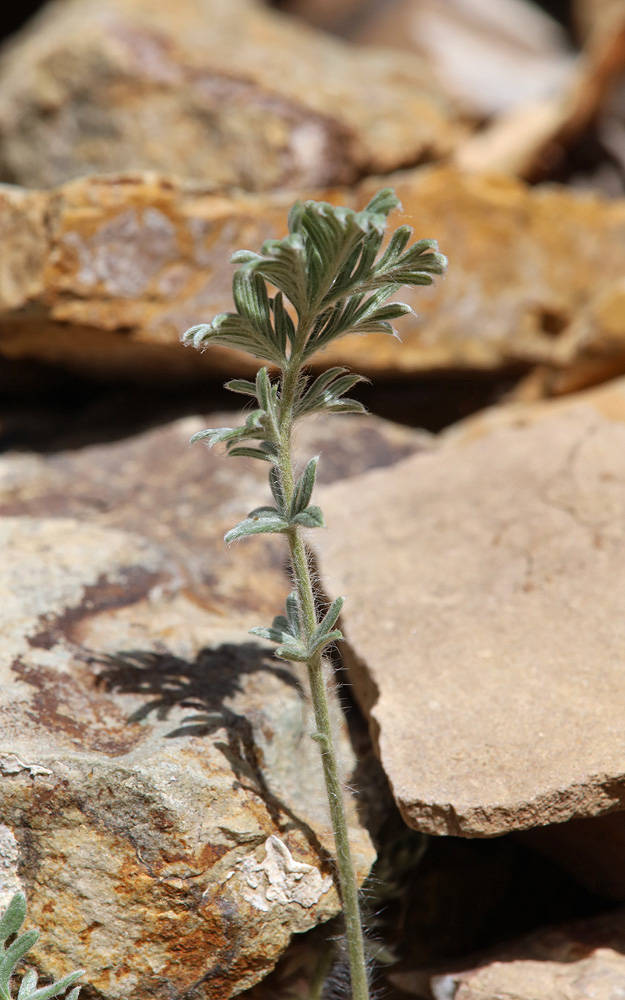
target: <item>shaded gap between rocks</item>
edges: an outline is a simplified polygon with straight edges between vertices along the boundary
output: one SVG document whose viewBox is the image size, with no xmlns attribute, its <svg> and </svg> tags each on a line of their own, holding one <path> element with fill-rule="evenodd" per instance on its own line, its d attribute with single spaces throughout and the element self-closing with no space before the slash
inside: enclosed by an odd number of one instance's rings
<svg viewBox="0 0 625 1000">
<path fill-rule="evenodd" d="M 9 451 L 49 453 L 119 440 L 185 416 L 240 409 L 241 399 L 223 388 L 225 380 L 238 374 L 234 371 L 214 379 L 164 385 L 137 384 L 127 380 L 101 380 L 82 376 L 58 367 L 37 362 L 0 359 L 0 453 Z M 528 367 L 519 365 L 495 373 L 470 370 L 425 373 L 408 378 L 375 376 L 372 382 L 358 387 L 352 394 L 361 400 L 372 414 L 411 427 L 419 427 L 434 433 L 457 421 L 499 401 L 528 373 Z"/>
</svg>

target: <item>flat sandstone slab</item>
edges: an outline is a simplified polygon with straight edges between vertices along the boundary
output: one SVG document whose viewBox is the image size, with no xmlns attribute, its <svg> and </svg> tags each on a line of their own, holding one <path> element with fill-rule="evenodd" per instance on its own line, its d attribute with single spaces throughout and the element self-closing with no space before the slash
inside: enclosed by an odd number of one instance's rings
<svg viewBox="0 0 625 1000">
<path fill-rule="evenodd" d="M 620 806 L 625 789 L 625 575 L 625 433 L 621 390 L 617 384 L 613 416 L 604 397 L 596 408 L 591 398 L 544 413 L 540 421 L 494 426 L 489 433 L 410 458 L 387 471 L 377 470 L 327 489 L 319 499 L 332 530 L 315 536 L 322 578 L 329 591 L 348 595 L 342 622 L 351 652 L 354 689 L 370 718 L 382 762 L 407 823 L 433 834 L 483 836 L 605 813 Z"/>
</svg>

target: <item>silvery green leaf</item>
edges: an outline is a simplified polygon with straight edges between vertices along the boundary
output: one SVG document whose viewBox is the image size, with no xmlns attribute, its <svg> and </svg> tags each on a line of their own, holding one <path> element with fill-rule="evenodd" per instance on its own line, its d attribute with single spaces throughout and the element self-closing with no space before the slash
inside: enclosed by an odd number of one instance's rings
<svg viewBox="0 0 625 1000">
<path fill-rule="evenodd" d="M 401 208 L 401 204 L 393 188 L 387 187 L 377 192 L 369 202 L 364 211 L 372 216 L 379 215 L 385 218 L 396 209 Z"/>
<path fill-rule="evenodd" d="M 31 995 L 36 988 L 38 980 L 38 975 L 35 969 L 30 968 L 24 974 L 20 986 L 17 1000 L 22 1000 Z"/>
<path fill-rule="evenodd" d="M 241 522 L 225 534 L 224 541 L 228 544 L 237 539 L 256 534 L 275 533 L 281 533 L 288 530 L 289 524 L 281 518 L 275 515 L 256 515 L 252 518 L 248 518 Z"/>
<path fill-rule="evenodd" d="M 10 981 L 17 964 L 37 941 L 40 933 L 36 930 L 29 931 L 15 938 L 9 947 L 3 947 L 8 939 L 17 934 L 24 921 L 26 914 L 26 901 L 23 893 L 15 893 L 0 921 L 0 996 L 5 1000 L 11 999 Z M 37 972 L 31 969 L 26 971 L 22 978 L 18 993 L 18 1000 L 49 1000 L 60 995 L 82 975 L 84 970 L 78 970 L 66 976 L 54 984 L 37 989 Z M 77 1000 L 79 992 L 77 987 L 65 1000 Z"/>
<path fill-rule="evenodd" d="M 310 657 L 307 648 L 300 644 L 296 645 L 292 644 L 286 644 L 276 647 L 275 654 L 279 657 L 286 660 L 298 662 L 306 662 Z"/>
<path fill-rule="evenodd" d="M 341 641 L 344 637 L 340 630 L 335 630 L 325 634 L 317 639 L 316 641 L 313 641 L 312 636 L 308 647 L 308 655 L 309 659 L 313 655 L 321 651 L 334 642 Z"/>
<path fill-rule="evenodd" d="M 9 905 L 0 920 L 0 944 L 4 944 L 7 939 L 18 932 L 24 921 L 26 916 L 26 900 L 23 893 L 18 892 L 13 895 L 10 901 Z"/>
<path fill-rule="evenodd" d="M 71 991 L 67 996 L 67 1000 L 78 1000 L 79 995 L 80 991 L 80 987 L 77 987 Z"/>
<path fill-rule="evenodd" d="M 283 515 L 285 512 L 285 503 L 280 474 L 277 468 L 275 466 L 270 470 L 269 479 L 270 488 L 278 509 Z"/>
<path fill-rule="evenodd" d="M 310 502 L 315 482 L 316 471 L 319 459 L 319 456 L 314 456 L 307 464 L 302 475 L 295 484 L 290 513 L 291 519 L 306 509 Z"/>
<path fill-rule="evenodd" d="M 288 625 L 290 633 L 298 637 L 301 632 L 301 616 L 298 596 L 296 591 L 292 591 L 288 596 L 286 600 L 286 608 Z"/>
<path fill-rule="evenodd" d="M 282 292 L 278 292 L 272 301 L 272 307 L 274 315 L 274 325 L 276 338 L 278 345 L 282 352 L 286 355 L 288 343 L 293 344 L 295 340 L 295 326 L 284 306 Z"/>
<path fill-rule="evenodd" d="M 251 263 L 262 259 L 260 255 L 254 252 L 247 250 L 239 250 L 232 254 L 230 259 L 230 263 L 240 265 Z"/>
<path fill-rule="evenodd" d="M 251 519 L 268 516 L 279 516 L 279 511 L 274 507 L 265 505 L 263 506 L 259 506 L 248 513 L 247 518 Z"/>
<path fill-rule="evenodd" d="M 182 335 L 181 340 L 187 345 L 191 344 L 198 349 L 203 349 L 211 345 L 224 346 L 241 350 L 263 360 L 271 360 L 278 364 L 284 360 L 275 347 L 272 340 L 264 337 L 249 320 L 246 316 L 233 313 L 224 313 L 215 316 L 210 324 L 202 324 L 192 327 Z"/>
<path fill-rule="evenodd" d="M 256 392 L 255 383 L 248 380 L 239 379 L 235 379 L 227 382 L 224 387 L 229 390 L 238 393 L 254 397 L 256 396 Z"/>
<path fill-rule="evenodd" d="M 280 635 L 281 637 L 279 641 L 284 642 L 290 637 L 300 638 L 297 633 L 291 633 L 290 625 L 288 619 L 285 615 L 278 615 L 274 617 L 271 628 L 275 633 Z"/>
<path fill-rule="evenodd" d="M 241 457 L 252 458 L 268 462 L 273 462 L 272 456 L 260 448 L 249 447 L 245 446 L 239 446 L 228 449 L 228 457 Z"/>
<path fill-rule="evenodd" d="M 347 373 L 347 368 L 335 367 L 322 374 L 304 391 L 300 395 L 294 406 L 294 411 L 296 418 L 308 413 L 326 410 L 329 405 L 359 382 L 368 381 L 363 376 Z"/>
<path fill-rule="evenodd" d="M 207 445 L 211 447 L 215 444 L 229 439 L 236 436 L 240 436 L 238 432 L 243 428 L 215 428 L 213 429 L 208 429 L 197 432 L 191 437 L 189 443 L 190 445 L 202 440 L 206 441 Z"/>
<path fill-rule="evenodd" d="M 249 634 L 277 643 L 283 643 L 285 640 L 285 635 L 280 631 L 275 630 L 271 627 L 258 626 L 249 630 Z"/>
<path fill-rule="evenodd" d="M 235 271 L 233 279 L 233 297 L 238 313 L 246 318 L 251 325 L 259 332 L 264 339 L 271 340 L 272 336 L 269 301 L 266 285 L 261 276 L 248 267 L 240 267 Z"/>
<path fill-rule="evenodd" d="M 322 511 L 318 506 L 311 505 L 291 518 L 291 524 L 297 525 L 309 528 L 321 527 L 325 527 L 325 523 Z"/>
<path fill-rule="evenodd" d="M 340 615 L 345 599 L 344 597 L 339 597 L 333 601 L 320 623 L 317 625 L 310 638 L 310 645 L 315 645 L 332 631 Z"/>
<path fill-rule="evenodd" d="M 338 414 L 367 414 L 368 412 L 365 406 L 357 400 L 347 399 L 340 399 L 327 404 L 324 408 L 327 412 Z"/>
<path fill-rule="evenodd" d="M 46 987 L 41 987 L 30 994 L 26 994 L 24 1000 L 50 1000 L 54 997 L 58 997 L 62 993 L 78 979 L 84 972 L 84 970 L 79 970 L 64 977 L 57 982 Z M 72 991 L 75 997 L 79 994 L 75 991 Z M 68 996 L 67 1000 L 71 1000 Z"/>
<path fill-rule="evenodd" d="M 25 955 L 36 942 L 39 937 L 39 931 L 33 930 L 25 933 L 16 938 L 9 947 L 6 948 L 0 958 L 0 990 L 8 991 L 11 976 L 16 965 Z"/>
<path fill-rule="evenodd" d="M 266 411 L 270 411 L 272 404 L 272 394 L 271 383 L 268 375 L 268 371 L 266 367 L 262 367 L 257 371 L 255 386 L 255 392 L 261 408 Z"/>
<path fill-rule="evenodd" d="M 411 238 L 413 231 L 410 226 L 405 225 L 400 227 L 392 234 L 385 252 L 379 260 L 375 270 L 383 272 L 400 257 Z"/>
</svg>

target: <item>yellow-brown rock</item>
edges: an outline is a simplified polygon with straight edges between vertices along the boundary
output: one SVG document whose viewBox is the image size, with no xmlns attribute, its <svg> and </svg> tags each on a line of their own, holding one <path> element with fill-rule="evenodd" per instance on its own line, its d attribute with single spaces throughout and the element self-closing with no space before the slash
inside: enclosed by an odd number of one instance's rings
<svg viewBox="0 0 625 1000">
<path fill-rule="evenodd" d="M 33 187 L 52 187 L 86 173 L 153 169 L 201 181 L 221 188 L 234 185 L 248 190 L 352 182 L 367 173 L 385 172 L 449 154 L 455 139 L 454 115 L 420 58 L 383 52 L 362 53 L 273 11 L 255 0 L 182 0 L 173 7 L 164 0 L 65 0 L 48 6 L 6 49 L 0 61 L 0 179 Z"/>
<path fill-rule="evenodd" d="M 123 441 L 48 456 L 4 455 L 0 460 L 0 691 L 0 908 L 20 886 L 28 893 L 30 918 L 44 932 L 33 958 L 42 972 L 57 977 L 70 966 L 85 967 L 87 983 L 106 1000 L 162 1000 L 182 994 L 201 1000 L 224 1000 L 253 984 L 271 969 L 292 935 L 336 914 L 339 908 L 328 859 L 333 849 L 317 750 L 309 738 L 311 706 L 302 696 L 300 673 L 273 659 L 246 631 L 279 613 L 289 588 L 281 539 L 261 539 L 225 553 L 222 533 L 269 493 L 263 465 L 187 446 L 188 437 L 206 421 L 192 417 Z M 323 451 L 325 478 L 396 460 L 421 448 L 420 435 L 376 421 L 344 416 L 341 420 L 312 422 L 301 429 L 303 454 Z M 374 860 L 371 844 L 350 803 L 351 836 L 360 879 Z M 346 778 L 354 757 L 337 717 Z M 225 414 L 213 414 L 207 422 L 226 423 Z"/>
<path fill-rule="evenodd" d="M 92 373 L 168 380 L 251 370 L 252 360 L 224 349 L 211 349 L 203 355 L 180 346 L 177 338 L 187 328 L 231 307 L 231 252 L 243 247 L 257 249 L 265 238 L 283 234 L 292 194 L 222 196 L 155 174 L 84 178 L 48 193 L 0 187 L 0 352 L 10 358 L 37 358 Z M 418 237 L 436 237 L 450 261 L 448 277 L 433 288 L 402 291 L 418 315 L 401 320 L 401 344 L 384 335 L 346 338 L 331 346 L 321 361 L 348 364 L 368 375 L 414 375 L 422 372 L 467 369 L 497 371 L 513 366 L 539 366 L 544 373 L 544 392 L 568 391 L 625 371 L 625 323 L 622 276 L 625 271 L 625 200 L 609 200 L 552 186 L 531 189 L 512 179 L 468 176 L 449 168 L 426 168 L 390 178 L 405 207 L 392 221 L 412 224 Z M 370 179 L 352 191 L 334 190 L 319 193 L 337 202 L 362 206 L 384 181 Z"/>
</svg>

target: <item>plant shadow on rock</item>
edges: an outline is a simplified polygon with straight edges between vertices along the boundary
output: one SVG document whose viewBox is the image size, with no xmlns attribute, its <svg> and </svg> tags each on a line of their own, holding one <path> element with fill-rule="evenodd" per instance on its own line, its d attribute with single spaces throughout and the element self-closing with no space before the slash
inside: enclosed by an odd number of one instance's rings
<svg viewBox="0 0 625 1000">
<path fill-rule="evenodd" d="M 148 700 L 128 717 L 128 723 L 142 722 L 154 714 L 159 721 L 166 721 L 174 709 L 188 709 L 193 713 L 164 736 L 168 739 L 187 737 L 208 737 L 225 729 L 226 741 L 216 740 L 213 745 L 223 753 L 241 787 L 262 798 L 276 826 L 282 828 L 289 822 L 301 829 L 313 849 L 325 863 L 329 854 L 309 824 L 270 789 L 263 766 L 262 750 L 258 747 L 252 720 L 228 705 L 228 701 L 246 693 L 241 679 L 252 674 L 269 673 L 305 699 L 304 689 L 292 670 L 276 661 L 271 651 L 252 642 L 228 643 L 200 650 L 195 660 L 189 661 L 168 652 L 132 650 L 101 656 L 96 661 L 103 667 L 96 681 L 110 691 L 145 696 Z"/>
</svg>

